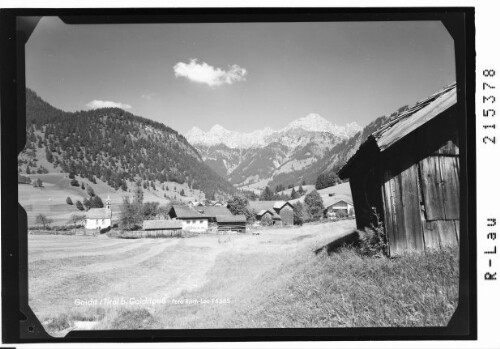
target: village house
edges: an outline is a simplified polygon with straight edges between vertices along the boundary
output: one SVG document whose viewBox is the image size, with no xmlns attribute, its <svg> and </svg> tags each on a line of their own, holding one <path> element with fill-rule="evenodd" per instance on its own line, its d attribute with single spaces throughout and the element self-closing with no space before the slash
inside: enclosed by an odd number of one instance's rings
<svg viewBox="0 0 500 349">
<path fill-rule="evenodd" d="M 104 208 L 93 208 L 89 209 L 86 213 L 85 225 L 85 229 L 92 230 L 96 230 L 94 229 L 100 230 L 110 228 L 112 224 L 112 211 L 110 207 L 111 202 L 108 194 Z"/>
<path fill-rule="evenodd" d="M 283 225 L 293 225 L 293 206 L 290 202 L 286 201 L 278 201 L 272 206 L 275 211 L 280 217 Z"/>
<path fill-rule="evenodd" d="M 287 201 L 251 201 L 249 204 L 249 208 L 257 212 L 256 217 L 257 221 L 261 222 L 263 218 L 266 220 L 272 218 L 273 225 L 281 224 L 284 225 L 293 225 L 293 204 Z"/>
<path fill-rule="evenodd" d="M 456 84 L 452 84 L 437 93 L 389 119 L 384 125 L 372 134 L 367 139 L 339 172 L 340 179 L 349 178 L 356 217 L 356 225 L 360 229 L 383 223 L 392 256 L 407 250 L 422 250 L 450 245 L 457 245 L 459 237 L 460 201 L 459 124 L 460 113 L 457 106 L 457 93 Z"/>
<path fill-rule="evenodd" d="M 354 210 L 352 202 L 348 199 L 336 197 L 333 196 L 323 199 L 325 208 L 323 212 L 326 219 L 327 218 L 333 218 L 341 216 L 350 216 L 354 215 Z"/>
<path fill-rule="evenodd" d="M 177 220 L 181 221 L 182 225 L 182 229 L 186 231 L 201 232 L 206 232 L 208 229 L 208 218 L 199 212 L 194 209 L 190 207 L 183 206 L 177 205 L 173 205 L 169 212 L 169 217 L 173 220 Z"/>
<path fill-rule="evenodd" d="M 211 223 L 216 223 L 216 216 L 228 216 L 232 215 L 232 214 L 227 207 L 215 206 L 205 206 L 203 207 L 195 207 L 195 210 L 202 214 L 203 215 L 208 218 L 208 222 Z"/>
</svg>

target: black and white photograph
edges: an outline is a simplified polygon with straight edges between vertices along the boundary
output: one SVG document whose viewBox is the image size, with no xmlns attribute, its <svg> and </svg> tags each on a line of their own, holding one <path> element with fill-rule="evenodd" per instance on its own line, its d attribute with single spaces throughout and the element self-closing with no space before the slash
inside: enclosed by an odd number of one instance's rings
<svg viewBox="0 0 500 349">
<path fill-rule="evenodd" d="M 374 335 L 374 328 L 402 329 L 402 334 L 418 335 L 412 329 L 457 335 L 457 330 L 444 331 L 451 324 L 466 336 L 473 307 L 468 289 L 469 256 L 468 165 L 468 138 L 464 70 L 456 53 L 465 50 L 450 22 L 429 18 L 418 20 L 384 17 L 338 20 L 269 20 L 259 21 L 175 19 L 126 21 L 70 16 L 44 15 L 17 17 L 18 32 L 26 36 L 18 48 L 17 110 L 24 115 L 17 157 L 17 187 L 20 258 L 20 308 L 28 321 L 22 331 L 58 340 L 84 333 L 143 330 L 354 329 Z"/>
</svg>

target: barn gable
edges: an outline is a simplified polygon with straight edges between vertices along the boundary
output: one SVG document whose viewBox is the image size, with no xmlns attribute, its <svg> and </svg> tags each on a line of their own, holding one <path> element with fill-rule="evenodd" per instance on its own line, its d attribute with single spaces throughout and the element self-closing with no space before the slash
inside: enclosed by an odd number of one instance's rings
<svg viewBox="0 0 500 349">
<path fill-rule="evenodd" d="M 356 153 L 339 172 L 339 176 L 350 180 L 357 225 L 360 229 L 383 222 L 388 240 L 391 255 L 397 254 L 405 250 L 421 250 L 449 245 L 456 245 L 458 241 L 459 211 L 459 181 L 458 112 L 456 108 L 456 85 L 453 84 L 391 119 L 369 137 Z"/>
</svg>

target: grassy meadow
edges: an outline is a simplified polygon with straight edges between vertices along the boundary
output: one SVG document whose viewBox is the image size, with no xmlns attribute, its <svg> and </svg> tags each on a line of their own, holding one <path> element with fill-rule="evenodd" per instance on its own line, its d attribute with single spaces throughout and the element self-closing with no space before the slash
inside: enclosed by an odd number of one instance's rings
<svg viewBox="0 0 500 349">
<path fill-rule="evenodd" d="M 243 234 L 220 236 L 209 234 L 187 238 L 153 239 L 119 239 L 104 237 L 29 235 L 29 287 L 30 305 L 48 332 L 55 336 L 65 335 L 69 330 L 96 329 L 125 329 L 296 327 L 445 326 L 458 304 L 458 252 L 453 250 L 438 251 L 425 254 L 409 254 L 393 259 L 364 257 L 345 247 L 331 254 L 313 252 L 329 243 L 352 232 L 355 226 L 353 220 L 320 224 L 262 230 L 259 235 Z M 81 304 L 82 301 L 97 300 L 97 304 Z"/>
</svg>

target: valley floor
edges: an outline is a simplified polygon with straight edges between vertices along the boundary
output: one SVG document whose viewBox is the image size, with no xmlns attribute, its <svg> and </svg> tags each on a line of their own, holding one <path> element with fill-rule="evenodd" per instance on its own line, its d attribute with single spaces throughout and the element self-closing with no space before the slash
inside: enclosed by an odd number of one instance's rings
<svg viewBox="0 0 500 349">
<path fill-rule="evenodd" d="M 458 256 L 453 250 L 438 254 L 427 263 L 425 258 L 413 256 L 407 258 L 419 258 L 419 271 L 411 270 L 403 275 L 403 269 L 416 261 L 380 259 L 376 260 L 360 257 L 348 250 L 331 255 L 316 255 L 313 251 L 353 231 L 355 227 L 354 220 L 259 231 L 260 235 L 244 234 L 220 236 L 204 235 L 190 238 L 121 240 L 101 236 L 96 238 L 80 236 L 29 236 L 29 304 L 48 332 L 55 336 L 65 335 L 69 330 L 88 329 L 193 328 L 296 327 L 365 326 L 445 325 L 454 310 L 458 293 Z M 398 298 L 403 293 L 415 298 L 411 304 L 403 304 L 405 296 Z M 440 263 L 437 269 L 428 263 Z"/>
</svg>

